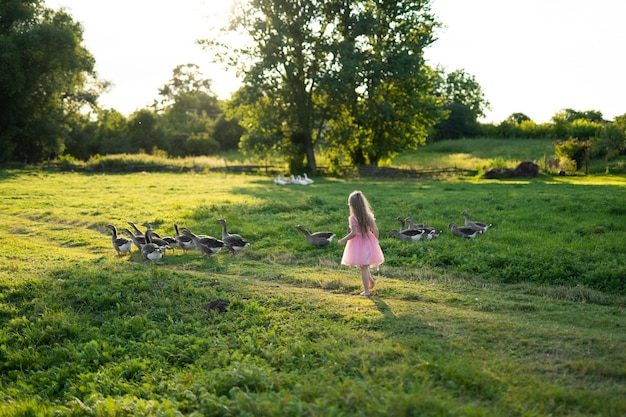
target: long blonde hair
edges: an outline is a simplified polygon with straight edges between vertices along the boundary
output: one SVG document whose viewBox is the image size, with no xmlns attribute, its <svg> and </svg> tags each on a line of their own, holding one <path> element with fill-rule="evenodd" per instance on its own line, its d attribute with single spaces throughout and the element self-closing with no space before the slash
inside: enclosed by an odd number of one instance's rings
<svg viewBox="0 0 626 417">
<path fill-rule="evenodd" d="M 348 198 L 348 202 L 350 209 L 350 214 L 355 216 L 358 222 L 361 233 L 364 235 L 374 228 L 374 215 L 368 201 L 361 191 L 353 191 Z"/>
</svg>

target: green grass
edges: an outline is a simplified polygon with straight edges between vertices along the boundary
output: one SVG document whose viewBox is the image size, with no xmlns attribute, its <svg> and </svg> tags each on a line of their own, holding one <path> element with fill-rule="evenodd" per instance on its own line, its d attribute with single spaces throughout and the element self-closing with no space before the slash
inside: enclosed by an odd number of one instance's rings
<svg viewBox="0 0 626 417">
<path fill-rule="evenodd" d="M 555 153 L 552 141 L 542 139 L 530 140 L 497 139 L 485 138 L 475 138 L 471 139 L 447 140 L 433 143 L 414 151 L 407 151 L 393 160 L 393 165 L 426 168 L 435 168 L 454 167 L 466 169 L 483 171 L 491 167 L 504 168 L 514 168 L 519 162 L 527 160 L 539 163 L 545 158 L 553 158 Z"/>
<path fill-rule="evenodd" d="M 474 138 L 470 139 L 446 140 L 433 143 L 414 151 L 406 151 L 393 160 L 393 166 L 417 169 L 454 167 L 477 171 L 481 174 L 490 168 L 513 168 L 522 161 L 531 161 L 537 164 L 543 172 L 548 173 L 552 170 L 547 164 L 546 160 L 555 160 L 555 150 L 552 140 L 540 139 L 511 139 Z M 587 167 L 582 169 L 580 173 L 588 172 L 594 174 L 625 174 L 626 156 L 608 162 L 601 158 L 591 159 Z"/>
<path fill-rule="evenodd" d="M 626 414 L 625 286 L 626 180 L 618 176 L 561 177 L 516 181 L 414 181 L 317 179 L 312 186 L 277 187 L 269 177 L 215 174 L 163 174 L 93 175 L 28 171 L 0 172 L 0 237 L 5 245 L 0 259 L 0 415 L 89 415 L 104 416 L 167 415 L 568 416 L 620 416 Z M 220 254 L 209 259 L 179 252 L 167 254 L 160 265 L 145 264 L 138 253 L 117 257 L 104 224 L 149 221 L 161 235 L 171 234 L 174 221 L 199 233 L 219 235 L 218 217 L 226 217 L 231 231 L 243 234 L 253 244 L 239 256 Z M 347 195 L 360 188 L 371 201 L 381 230 L 381 245 L 387 259 L 378 273 L 374 298 L 358 297 L 361 282 L 356 270 L 339 265 L 342 247 L 315 248 L 308 245 L 294 224 L 343 233 L 347 225 Z M 431 242 L 401 242 L 386 237 L 387 231 L 398 226 L 394 216 L 409 216 L 443 229 L 451 221 L 461 222 L 464 208 L 477 220 L 494 223 L 486 234 L 468 242 L 446 233 Z M 202 308 L 216 298 L 230 301 L 227 313 L 207 312 Z"/>
</svg>

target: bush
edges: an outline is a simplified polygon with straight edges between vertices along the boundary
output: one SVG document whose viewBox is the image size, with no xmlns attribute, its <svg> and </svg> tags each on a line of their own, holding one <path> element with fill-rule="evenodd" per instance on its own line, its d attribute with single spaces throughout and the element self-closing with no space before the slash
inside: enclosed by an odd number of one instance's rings
<svg viewBox="0 0 626 417">
<path fill-rule="evenodd" d="M 582 119 L 577 119 L 572 122 L 567 128 L 568 136 L 571 137 L 578 138 L 582 140 L 588 140 L 592 138 L 596 138 L 601 136 L 604 129 L 604 125 L 599 123 Z"/>
<path fill-rule="evenodd" d="M 562 141 L 558 140 L 553 142 L 555 149 L 556 156 L 564 163 L 567 161 L 574 161 L 576 165 L 576 170 L 580 169 L 588 158 L 589 152 L 593 145 L 590 141 L 581 141 L 577 138 L 571 137 L 566 141 Z"/>
</svg>

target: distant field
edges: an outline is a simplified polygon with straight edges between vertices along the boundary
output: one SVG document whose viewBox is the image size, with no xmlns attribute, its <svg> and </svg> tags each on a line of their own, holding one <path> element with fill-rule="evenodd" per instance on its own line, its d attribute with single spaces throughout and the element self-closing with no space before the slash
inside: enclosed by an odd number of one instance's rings
<svg viewBox="0 0 626 417">
<path fill-rule="evenodd" d="M 537 162 L 546 158 L 554 158 L 554 147 L 551 140 L 526 140 L 496 139 L 469 139 L 449 140 L 432 143 L 415 151 L 408 151 L 393 160 L 393 164 L 398 166 L 443 167 L 456 166 L 460 168 L 477 170 L 491 167 L 495 165 L 513 167 L 518 163 L 525 160 Z"/>
<path fill-rule="evenodd" d="M 448 140 L 425 145 L 417 150 L 408 150 L 392 159 L 381 161 L 381 166 L 414 170 L 447 170 L 454 169 L 474 171 L 480 175 L 491 168 L 513 168 L 522 161 L 531 161 L 538 164 L 543 174 L 556 174 L 557 168 L 547 166 L 547 162 L 554 159 L 554 147 L 551 140 L 535 140 L 493 139 L 476 138 L 472 139 Z M 273 175 L 280 173 L 288 174 L 288 165 L 283 158 L 261 158 L 243 155 L 240 151 L 211 156 L 179 158 L 171 158 L 161 151 L 156 154 L 123 154 L 99 156 L 92 157 L 89 161 L 77 161 L 67 157 L 50 165 L 46 164 L 41 167 L 69 171 L 108 172 L 194 172 L 198 173 L 222 171 L 227 172 L 243 172 Z M 579 174 L 626 174 L 626 155 L 621 158 L 607 162 L 601 158 L 591 159 L 588 165 Z M 321 173 L 327 173 L 330 163 L 324 152 L 317 152 L 316 163 Z"/>
<path fill-rule="evenodd" d="M 535 180 L 495 181 L 454 179 L 443 181 L 316 178 L 312 186 L 275 186 L 270 176 L 184 173 L 87 174 L 0 171 L 0 238 L 4 242 L 0 263 L 0 415 L 87 415 L 106 416 L 209 415 L 309 416 L 319 415 L 528 416 L 626 416 L 626 332 L 623 326 L 626 318 L 626 179 L 622 176 L 543 177 Z M 167 254 L 159 265 L 146 264 L 138 253 L 117 257 L 105 226 L 147 221 L 162 235 L 173 234 L 173 222 L 202 234 L 220 235 L 217 217 L 226 217 L 230 229 L 250 239 L 251 247 L 237 256 L 221 253 L 207 260 L 196 252 Z M 377 217 L 386 261 L 376 273 L 377 285 L 372 298 L 357 297 L 361 284 L 356 270 L 339 265 L 342 247 L 314 248 L 294 226 L 301 223 L 313 231 L 330 229 L 342 237 L 347 225 L 347 195 L 356 188 L 368 195 Z M 395 216 L 410 216 L 445 231 L 431 242 L 404 242 L 387 237 L 388 231 L 399 226 Z M 446 231 L 448 222 L 461 222 L 464 208 L 477 220 L 493 223 L 486 235 L 464 241 Z M 210 300 L 228 300 L 226 313 L 205 310 Z"/>
<path fill-rule="evenodd" d="M 521 161 L 531 161 L 539 165 L 541 171 L 548 172 L 545 161 L 555 158 L 554 146 L 551 140 L 539 139 L 509 139 L 475 138 L 471 139 L 449 140 L 436 142 L 420 148 L 416 151 L 406 151 L 392 161 L 393 166 L 404 167 L 416 169 L 454 167 L 484 172 L 490 168 L 513 168 Z M 588 166 L 579 173 L 583 174 L 587 172 L 597 174 L 611 173 L 616 174 L 626 174 L 626 155 L 608 162 L 601 158 L 590 159 Z"/>
</svg>

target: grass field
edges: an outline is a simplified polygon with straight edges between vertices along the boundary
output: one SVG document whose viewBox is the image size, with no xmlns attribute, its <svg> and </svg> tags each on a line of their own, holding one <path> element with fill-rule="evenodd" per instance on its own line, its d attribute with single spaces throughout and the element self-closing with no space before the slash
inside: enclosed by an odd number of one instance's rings
<svg viewBox="0 0 626 417">
<path fill-rule="evenodd" d="M 106 416 L 218 415 L 509 416 L 626 416 L 626 252 L 626 180 L 621 176 L 561 177 L 514 181 L 449 180 L 445 181 L 316 179 L 314 185 L 277 187 L 269 177 L 215 174 L 160 174 L 94 175 L 29 171 L 0 172 L 0 237 L 4 243 L 0 263 L 0 415 L 23 416 L 83 415 Z M 104 225 L 149 221 L 161 235 L 173 234 L 173 222 L 202 234 L 220 235 L 217 217 L 225 217 L 232 232 L 243 234 L 253 244 L 238 256 L 221 253 L 207 260 L 196 252 L 167 254 L 159 265 L 146 264 L 138 253 L 117 257 Z M 369 197 L 377 217 L 386 261 L 378 272 L 373 298 L 359 297 L 360 279 L 356 270 L 339 265 L 342 247 L 314 248 L 294 226 L 300 222 L 312 230 L 331 230 L 342 236 L 348 223 L 347 195 L 359 188 Z M 443 229 L 452 221 L 461 222 L 464 208 L 477 220 L 494 223 L 486 234 L 468 242 L 446 232 L 431 242 L 403 242 L 386 237 L 386 232 L 399 226 L 394 216 L 411 216 Z M 226 313 L 205 310 L 209 302 L 220 299 L 230 302 Z"/>
<path fill-rule="evenodd" d="M 534 140 L 488 139 L 475 138 L 471 139 L 447 140 L 433 143 L 416 151 L 406 152 L 394 159 L 394 165 L 401 166 L 438 168 L 455 166 L 464 169 L 483 171 L 491 167 L 504 168 L 514 168 L 519 162 L 527 160 L 539 163 L 545 158 L 554 158 L 554 146 L 551 140 L 539 139 Z"/>
</svg>

